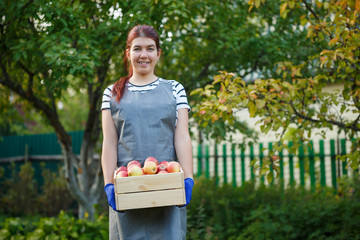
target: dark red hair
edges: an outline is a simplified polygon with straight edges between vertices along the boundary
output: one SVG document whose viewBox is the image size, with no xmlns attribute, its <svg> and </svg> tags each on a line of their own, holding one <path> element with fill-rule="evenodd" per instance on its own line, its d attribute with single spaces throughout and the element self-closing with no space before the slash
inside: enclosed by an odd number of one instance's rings
<svg viewBox="0 0 360 240">
<path fill-rule="evenodd" d="M 124 52 L 123 63 L 125 71 L 129 75 L 125 77 L 122 77 L 114 84 L 112 92 L 114 97 L 116 94 L 116 101 L 119 102 L 123 95 L 125 90 L 125 86 L 126 84 L 132 76 L 133 75 L 133 71 L 132 67 L 127 58 L 126 54 L 126 50 L 131 48 L 132 41 L 136 38 L 141 37 L 146 37 L 151 39 L 155 42 L 157 50 L 158 52 L 160 49 L 159 36 L 153 27 L 146 25 L 137 25 L 130 29 L 127 37 L 126 48 Z"/>
</svg>

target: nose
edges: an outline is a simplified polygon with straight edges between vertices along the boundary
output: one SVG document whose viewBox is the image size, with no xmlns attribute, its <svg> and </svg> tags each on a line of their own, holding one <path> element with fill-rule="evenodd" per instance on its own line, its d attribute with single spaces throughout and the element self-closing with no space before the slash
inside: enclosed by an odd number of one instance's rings
<svg viewBox="0 0 360 240">
<path fill-rule="evenodd" d="M 146 58 L 147 57 L 146 50 L 142 50 L 140 54 L 140 58 Z"/>
</svg>

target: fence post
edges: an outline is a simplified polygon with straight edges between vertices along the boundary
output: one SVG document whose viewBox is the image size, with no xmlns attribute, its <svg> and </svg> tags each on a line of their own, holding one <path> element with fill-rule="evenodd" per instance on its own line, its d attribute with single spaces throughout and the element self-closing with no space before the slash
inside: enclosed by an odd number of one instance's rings
<svg viewBox="0 0 360 240">
<path fill-rule="evenodd" d="M 223 144 L 223 180 L 226 185 L 227 183 L 227 157 L 226 148 L 226 144 Z"/>
<path fill-rule="evenodd" d="M 301 143 L 299 147 L 299 157 L 300 173 L 300 182 L 301 186 L 305 186 L 305 177 L 304 160 L 304 152 L 303 143 Z"/>
<path fill-rule="evenodd" d="M 270 171 L 273 177 L 273 179 L 270 184 L 273 185 L 274 183 L 274 170 L 271 164 L 270 166 Z M 270 153 L 273 148 L 272 143 L 270 142 L 268 143 L 269 153 L 269 157 L 268 155 L 269 158 L 273 156 L 270 156 Z"/>
<path fill-rule="evenodd" d="M 335 190 L 337 189 L 337 183 L 336 166 L 336 161 L 335 144 L 335 140 L 331 139 L 333 140 L 330 140 L 330 147 L 331 163 L 332 182 L 332 184 Z"/>
<path fill-rule="evenodd" d="M 233 187 L 236 187 L 237 183 L 236 185 L 236 159 L 235 148 L 235 144 L 232 144 L 231 147 L 231 151 L 232 167 L 232 183 Z"/>
<path fill-rule="evenodd" d="M 215 162 L 214 167 L 215 178 L 215 182 L 216 186 L 217 186 L 219 182 L 218 171 L 218 150 L 217 145 L 215 142 L 214 154 L 214 158 Z"/>
<path fill-rule="evenodd" d="M 245 152 L 243 147 L 241 147 L 241 152 L 240 156 L 241 160 L 241 185 L 243 185 L 246 179 L 245 166 Z"/>
<path fill-rule="evenodd" d="M 259 145 L 259 152 L 260 166 L 260 170 L 263 164 L 263 160 L 264 156 L 262 149 L 263 151 L 263 145 L 261 142 Z M 260 176 L 262 177 L 260 179 L 263 184 L 264 182 L 264 176 Z"/>
<path fill-rule="evenodd" d="M 324 145 L 324 141 L 322 140 L 319 141 L 320 153 L 319 155 L 320 159 L 320 182 L 322 187 L 326 185 L 326 177 L 325 164 L 325 160 Z"/>
<path fill-rule="evenodd" d="M 250 165 L 252 160 L 253 161 L 255 157 L 254 154 L 254 150 L 253 145 L 250 145 Z M 251 164 L 251 178 L 252 180 L 255 179 L 254 168 Z"/>
<path fill-rule="evenodd" d="M 209 171 L 210 173 L 209 160 L 210 157 L 209 152 L 209 145 L 206 145 L 205 150 L 205 175 L 208 180 L 210 178 L 210 174 Z"/>
<path fill-rule="evenodd" d="M 289 165 L 290 181 L 290 185 L 293 186 L 294 184 L 294 170 L 293 155 L 292 153 L 289 153 Z M 290 141 L 288 144 L 289 149 L 291 149 L 291 148 L 293 145 L 294 144 Z"/>
<path fill-rule="evenodd" d="M 198 177 L 201 176 L 202 172 L 202 144 L 199 144 L 198 147 L 198 170 L 197 175 Z"/>
<path fill-rule="evenodd" d="M 315 189 L 315 184 L 316 180 L 315 175 L 315 167 L 314 154 L 313 141 L 310 141 L 308 146 L 309 156 L 309 172 L 310 176 L 311 190 L 314 191 Z"/>
<path fill-rule="evenodd" d="M 346 141 L 345 139 L 341 139 L 341 155 L 345 155 L 346 153 Z M 343 175 L 347 175 L 347 171 L 346 167 L 347 163 L 346 158 L 343 162 L 342 160 L 342 173 Z"/>
<path fill-rule="evenodd" d="M 284 165 L 283 152 L 283 148 L 281 148 L 281 150 L 279 152 L 279 159 L 280 175 L 281 187 L 284 188 Z"/>
</svg>

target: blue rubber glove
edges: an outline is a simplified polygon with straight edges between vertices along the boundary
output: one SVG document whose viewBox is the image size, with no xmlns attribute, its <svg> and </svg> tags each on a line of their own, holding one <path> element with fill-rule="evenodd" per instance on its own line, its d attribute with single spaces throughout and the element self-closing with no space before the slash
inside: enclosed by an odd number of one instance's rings
<svg viewBox="0 0 360 240">
<path fill-rule="evenodd" d="M 190 203 L 192 195 L 192 191 L 194 184 L 194 180 L 191 178 L 187 178 L 184 180 L 185 188 L 186 204 L 179 207 L 183 207 L 187 206 Z"/>
<path fill-rule="evenodd" d="M 114 185 L 111 183 L 107 184 L 104 188 L 104 190 L 107 196 L 107 199 L 110 207 L 111 206 L 115 211 L 119 212 L 123 212 L 124 211 L 120 211 L 116 210 L 115 195 L 114 189 Z"/>
</svg>

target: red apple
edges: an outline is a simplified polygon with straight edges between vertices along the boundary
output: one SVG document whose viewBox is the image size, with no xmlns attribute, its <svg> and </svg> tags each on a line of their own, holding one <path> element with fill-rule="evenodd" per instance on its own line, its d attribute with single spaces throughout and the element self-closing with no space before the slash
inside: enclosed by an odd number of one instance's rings
<svg viewBox="0 0 360 240">
<path fill-rule="evenodd" d="M 170 161 L 167 167 L 167 170 L 169 173 L 180 172 L 180 165 L 179 163 L 175 161 L 171 161 L 171 163 Z"/>
<path fill-rule="evenodd" d="M 141 169 L 141 165 L 140 162 L 136 160 L 133 160 L 129 162 L 128 161 L 127 168 L 129 172 L 129 167 L 132 165 L 136 165 L 140 167 Z"/>
<path fill-rule="evenodd" d="M 121 171 L 115 176 L 118 177 L 128 177 L 128 172 L 126 171 Z"/>
<path fill-rule="evenodd" d="M 167 170 L 167 166 L 164 164 L 160 164 L 157 166 L 157 170 L 158 172 L 166 170 L 165 171 Z"/>
<path fill-rule="evenodd" d="M 127 167 L 123 166 L 119 167 L 116 171 L 116 174 L 122 171 L 127 171 Z"/>
<path fill-rule="evenodd" d="M 157 172 L 157 167 L 156 163 L 152 161 L 147 161 L 149 162 L 146 162 L 143 168 L 144 173 L 147 174 L 156 174 Z"/>
<path fill-rule="evenodd" d="M 167 166 L 168 165 L 168 161 L 163 161 L 159 163 L 162 164 L 163 164 Z"/>
<path fill-rule="evenodd" d="M 142 168 L 138 166 L 132 166 L 128 171 L 128 176 L 137 176 L 144 175 Z"/>
<path fill-rule="evenodd" d="M 158 174 L 165 174 L 169 173 L 165 170 L 162 170 L 157 173 Z"/>
<path fill-rule="evenodd" d="M 120 171 L 127 171 L 127 167 L 126 166 L 122 166 L 118 169 L 120 169 Z"/>
<path fill-rule="evenodd" d="M 144 165 L 148 162 L 150 161 L 155 163 L 157 166 L 159 164 L 156 158 L 152 157 L 149 157 L 145 160 Z"/>
</svg>

